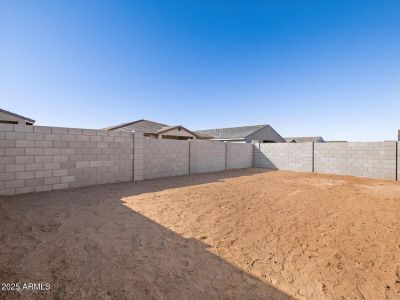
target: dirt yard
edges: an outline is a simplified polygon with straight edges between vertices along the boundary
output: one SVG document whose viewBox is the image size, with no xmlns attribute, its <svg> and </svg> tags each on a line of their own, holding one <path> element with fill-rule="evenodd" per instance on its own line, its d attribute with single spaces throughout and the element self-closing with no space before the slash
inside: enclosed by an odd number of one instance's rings
<svg viewBox="0 0 400 300">
<path fill-rule="evenodd" d="M 218 173 L 154 180 L 137 183 L 123 183 L 71 190 L 3 197 L 0 202 L 0 283 L 50 283 L 51 291 L 0 291 L 0 299 L 257 299 L 400 299 L 400 183 L 340 176 L 249 169 Z"/>
</svg>

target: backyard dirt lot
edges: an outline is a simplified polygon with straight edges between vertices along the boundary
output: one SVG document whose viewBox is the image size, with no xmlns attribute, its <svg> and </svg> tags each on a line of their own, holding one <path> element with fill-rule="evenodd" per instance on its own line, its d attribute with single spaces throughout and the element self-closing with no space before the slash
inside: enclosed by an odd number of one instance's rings
<svg viewBox="0 0 400 300">
<path fill-rule="evenodd" d="M 253 169 L 170 178 L 133 183 L 122 183 L 70 190 L 21 195 L 0 198 L 0 283 L 50 283 L 51 291 L 0 291 L 0 299 L 251 299 L 400 299 L 400 183 L 351 177 Z"/>
</svg>

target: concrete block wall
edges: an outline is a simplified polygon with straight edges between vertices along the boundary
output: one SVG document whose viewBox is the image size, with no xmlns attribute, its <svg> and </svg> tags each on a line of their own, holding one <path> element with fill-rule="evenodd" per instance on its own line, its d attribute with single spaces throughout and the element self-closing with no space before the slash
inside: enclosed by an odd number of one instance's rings
<svg viewBox="0 0 400 300">
<path fill-rule="evenodd" d="M 397 180 L 400 181 L 400 142 L 398 142 L 397 145 Z"/>
<path fill-rule="evenodd" d="M 146 138 L 143 134 L 120 131 L 114 131 L 4 124 L 0 124 L 0 195 L 6 195 L 30 192 L 35 192 L 133 180 L 137 181 L 154 178 L 211 172 L 255 166 L 264 168 L 348 175 L 387 179 L 400 179 L 400 145 L 395 142 L 361 143 L 304 143 L 254 144 L 228 143 L 212 141 L 190 141 L 162 140 Z"/>
<path fill-rule="evenodd" d="M 183 140 L 174 140 L 162 139 L 144 138 L 144 179 L 149 179 L 173 176 L 185 175 L 189 175 L 189 141 Z"/>
<path fill-rule="evenodd" d="M 144 149 L 145 145 L 144 143 L 145 139 L 143 135 L 143 133 L 135 132 L 133 135 L 134 139 L 133 148 L 133 177 L 134 181 L 142 181 L 144 178 Z"/>
<path fill-rule="evenodd" d="M 115 182 L 132 180 L 132 158 L 133 134 L 129 132 L 36 126 L 32 126 L 5 124 L 0 124 L 0 195 L 6 195 L 30 192 L 36 192 Z"/>
<path fill-rule="evenodd" d="M 225 170 L 226 166 L 226 143 L 222 142 L 214 141 L 198 141 L 194 140 L 190 142 L 190 173 L 193 174 L 220 171 Z"/>
<path fill-rule="evenodd" d="M 250 144 L 238 144 L 218 142 L 200 141 L 188 141 L 164 140 L 148 138 L 144 138 L 144 179 L 149 179 L 201 173 L 219 171 L 227 169 L 248 168 L 252 166 L 252 148 Z"/>
<path fill-rule="evenodd" d="M 30 192 L 35 192 L 133 180 L 138 181 L 145 179 L 219 171 L 227 169 L 252 167 L 252 152 L 250 144 L 229 144 L 221 142 L 162 140 L 145 138 L 142 133 L 136 133 L 121 131 L 94 130 L 88 129 L 0 124 L 0 195 L 6 195 Z"/>
<path fill-rule="evenodd" d="M 312 172 L 313 168 L 313 143 L 257 143 L 253 144 L 254 156 L 254 166 L 264 168 L 297 171 Z"/>
<path fill-rule="evenodd" d="M 226 147 L 227 147 L 226 151 L 227 159 L 227 169 L 231 169 L 248 168 L 252 167 L 253 155 L 252 150 L 252 145 L 248 143 L 226 143 Z"/>
<path fill-rule="evenodd" d="M 315 157 L 315 172 L 323 173 L 347 175 L 396 180 L 396 152 L 397 142 L 350 142 L 348 143 L 315 143 L 314 153 Z"/>
</svg>

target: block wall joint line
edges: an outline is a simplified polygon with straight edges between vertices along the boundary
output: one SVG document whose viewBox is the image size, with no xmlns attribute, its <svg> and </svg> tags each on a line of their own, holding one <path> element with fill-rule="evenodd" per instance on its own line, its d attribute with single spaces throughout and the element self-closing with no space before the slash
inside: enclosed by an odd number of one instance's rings
<svg viewBox="0 0 400 300">
<path fill-rule="evenodd" d="M 228 144 L 229 143 L 225 142 L 225 170 L 227 170 L 227 150 Z"/>
<path fill-rule="evenodd" d="M 132 142 L 132 181 L 135 181 L 135 135 L 136 137 L 135 133 L 133 133 Z"/>
<path fill-rule="evenodd" d="M 312 142 L 312 173 L 316 172 L 315 171 L 315 144 L 316 143 Z"/>
<path fill-rule="evenodd" d="M 396 174 L 396 181 L 400 180 L 399 179 L 398 177 L 399 171 L 399 154 L 398 150 L 399 146 L 399 142 L 396 142 L 396 167 L 395 166 Z"/>
<path fill-rule="evenodd" d="M 191 175 L 191 142 L 189 139 L 188 144 L 189 142 L 188 149 L 188 175 Z"/>
</svg>

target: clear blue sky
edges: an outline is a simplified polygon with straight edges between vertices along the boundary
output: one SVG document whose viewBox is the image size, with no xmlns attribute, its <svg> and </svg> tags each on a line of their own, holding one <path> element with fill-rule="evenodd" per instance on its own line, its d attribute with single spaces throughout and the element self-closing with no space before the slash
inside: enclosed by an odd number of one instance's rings
<svg viewBox="0 0 400 300">
<path fill-rule="evenodd" d="M 331 140 L 341 139 L 359 141 L 394 140 L 400 127 L 400 1 L 241 1 L 194 0 L 182 1 L 0 1 L 0 107 L 36 119 L 38 125 L 98 128 L 143 118 L 170 124 L 180 124 L 194 130 L 199 129 L 270 123 L 282 136 L 305 136 L 320 135 Z"/>
</svg>

